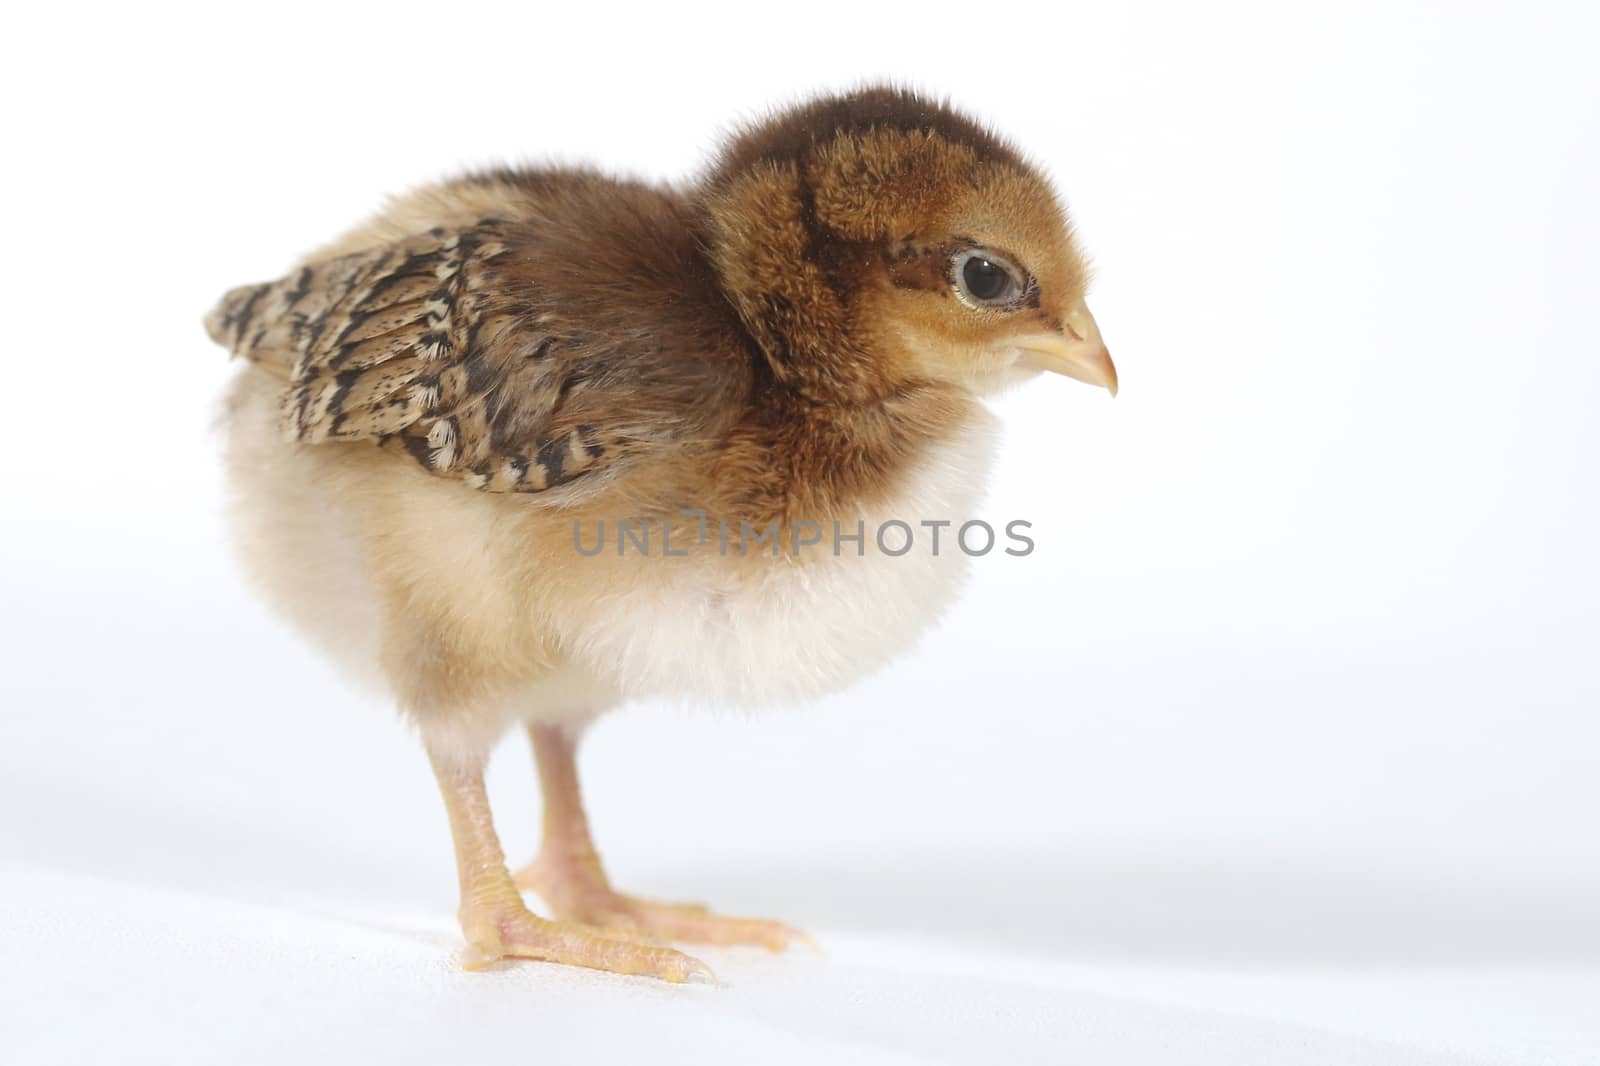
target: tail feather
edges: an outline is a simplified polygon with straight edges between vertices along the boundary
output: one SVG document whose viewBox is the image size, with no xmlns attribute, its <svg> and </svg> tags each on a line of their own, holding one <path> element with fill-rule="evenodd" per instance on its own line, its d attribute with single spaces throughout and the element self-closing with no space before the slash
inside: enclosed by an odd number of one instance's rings
<svg viewBox="0 0 1600 1066">
<path fill-rule="evenodd" d="M 293 319 L 283 313 L 292 300 L 295 276 L 275 282 L 242 286 L 229 291 L 205 317 L 204 324 L 211 339 L 229 350 L 231 355 L 245 357 L 287 376 L 296 358 Z"/>
<path fill-rule="evenodd" d="M 272 287 L 270 283 L 238 287 L 228 292 L 206 316 L 205 325 L 208 334 L 213 341 L 230 349 L 233 354 L 244 354 L 242 350 L 251 336 L 250 331 L 257 308 Z"/>
</svg>

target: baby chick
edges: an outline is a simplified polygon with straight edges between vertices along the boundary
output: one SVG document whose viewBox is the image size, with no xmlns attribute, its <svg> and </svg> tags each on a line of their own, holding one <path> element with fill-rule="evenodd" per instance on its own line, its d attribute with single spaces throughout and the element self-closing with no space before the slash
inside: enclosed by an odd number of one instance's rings
<svg viewBox="0 0 1600 1066">
<path fill-rule="evenodd" d="M 891 527 L 970 517 L 989 464 L 991 419 L 979 397 L 1048 369 L 1116 392 L 1116 374 L 1085 301 L 1086 266 L 1050 184 L 1008 143 L 942 104 L 898 88 L 873 88 L 810 101 L 732 136 L 708 171 L 683 187 L 658 186 L 567 168 L 493 169 L 410 194 L 275 282 L 232 290 L 206 321 L 212 338 L 246 360 L 229 393 L 227 461 L 234 529 L 246 567 L 270 601 L 344 668 L 387 689 L 419 731 L 442 791 L 458 859 L 461 924 L 475 963 L 520 956 L 681 981 L 707 968 L 659 940 L 784 946 L 798 935 L 785 925 L 630 897 L 612 889 L 592 846 L 575 772 L 575 745 L 584 725 L 630 698 L 667 697 L 746 704 L 802 699 L 846 684 L 907 648 L 950 598 L 965 555 Z M 482 773 L 493 743 L 518 722 L 529 731 L 544 793 L 544 838 L 537 858 L 513 878 L 493 829 Z M 518 889 L 538 893 L 555 920 L 531 914 Z"/>
</svg>

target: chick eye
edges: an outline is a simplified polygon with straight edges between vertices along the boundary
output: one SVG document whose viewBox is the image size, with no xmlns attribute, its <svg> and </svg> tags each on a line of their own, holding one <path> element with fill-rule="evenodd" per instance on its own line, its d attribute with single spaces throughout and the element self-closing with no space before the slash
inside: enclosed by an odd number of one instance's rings
<svg viewBox="0 0 1600 1066">
<path fill-rule="evenodd" d="M 1018 269 L 992 253 L 981 249 L 970 249 L 960 253 L 953 262 L 954 278 L 962 296 L 975 305 L 992 307 L 1010 304 L 1019 299 L 1024 290 L 1024 282 Z"/>
</svg>

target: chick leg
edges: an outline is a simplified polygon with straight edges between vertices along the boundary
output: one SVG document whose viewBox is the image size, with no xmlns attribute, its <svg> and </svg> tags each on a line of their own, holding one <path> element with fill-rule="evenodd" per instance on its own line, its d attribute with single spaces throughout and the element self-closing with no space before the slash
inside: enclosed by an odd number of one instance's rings
<svg viewBox="0 0 1600 1066">
<path fill-rule="evenodd" d="M 706 965 L 672 949 L 636 942 L 613 931 L 540 918 L 528 911 L 507 869 L 494 827 L 484 785 L 482 759 L 462 762 L 429 749 L 430 758 L 443 795 L 454 840 L 460 881 L 460 922 L 468 943 L 467 968 L 477 970 L 505 957 L 531 958 L 626 974 L 645 974 L 677 983 L 697 974 L 713 977 Z"/>
<path fill-rule="evenodd" d="M 535 725 L 529 727 L 545 805 L 543 837 L 539 856 L 517 874 L 516 884 L 540 896 L 556 917 L 608 928 L 637 932 L 661 939 L 718 944 L 754 943 L 778 952 L 797 940 L 809 940 L 804 934 L 777 921 L 719 916 L 700 905 L 656 902 L 624 895 L 612 890 L 592 841 L 577 779 L 574 737 L 558 727 Z"/>
</svg>

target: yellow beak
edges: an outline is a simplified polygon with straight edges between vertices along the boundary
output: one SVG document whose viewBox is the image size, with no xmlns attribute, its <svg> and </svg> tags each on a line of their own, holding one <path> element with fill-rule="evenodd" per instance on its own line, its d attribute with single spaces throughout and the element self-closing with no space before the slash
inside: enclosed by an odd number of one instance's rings
<svg viewBox="0 0 1600 1066">
<path fill-rule="evenodd" d="M 1118 390 L 1117 373 L 1092 315 L 1084 304 L 1078 303 L 1064 315 L 1062 331 L 1026 335 L 1015 339 L 1014 344 L 1020 350 L 1019 365 L 1061 374 L 1086 383 L 1107 388 L 1114 398 Z"/>
</svg>

